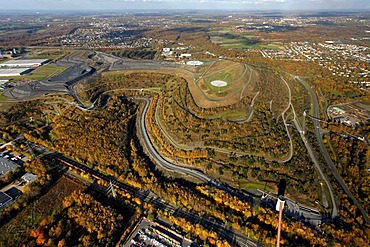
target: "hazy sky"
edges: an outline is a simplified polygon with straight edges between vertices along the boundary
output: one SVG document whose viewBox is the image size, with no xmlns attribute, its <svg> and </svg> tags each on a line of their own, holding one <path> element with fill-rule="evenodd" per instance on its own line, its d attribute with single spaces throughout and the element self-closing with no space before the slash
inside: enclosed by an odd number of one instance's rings
<svg viewBox="0 0 370 247">
<path fill-rule="evenodd" d="M 221 9 L 244 10 L 370 10 L 370 0 L 107 0 L 103 1 L 95 0 L 0 0 L 2 10 L 15 10 L 19 9 L 26 10 L 110 10 L 150 9 Z"/>
</svg>

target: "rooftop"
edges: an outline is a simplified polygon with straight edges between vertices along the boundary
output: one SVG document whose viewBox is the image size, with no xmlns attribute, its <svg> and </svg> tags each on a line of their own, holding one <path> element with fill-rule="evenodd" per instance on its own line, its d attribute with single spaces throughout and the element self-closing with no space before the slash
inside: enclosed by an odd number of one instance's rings
<svg viewBox="0 0 370 247">
<path fill-rule="evenodd" d="M 3 192 L 0 192 L 0 208 L 1 208 L 11 201 L 12 201 L 12 198 L 8 195 Z"/>
<path fill-rule="evenodd" d="M 1 85 L 9 81 L 9 79 L 0 79 L 0 85 Z"/>
<path fill-rule="evenodd" d="M 50 59 L 31 59 L 29 60 L 10 60 L 0 64 L 0 67 L 7 66 L 29 66 L 38 65 L 46 62 Z"/>
<path fill-rule="evenodd" d="M 12 171 L 13 170 L 17 167 L 19 166 L 15 163 L 5 158 L 1 157 L 0 158 L 0 176 L 1 176 L 8 172 L 8 171 Z"/>
<path fill-rule="evenodd" d="M 37 175 L 31 173 L 27 173 L 23 175 L 22 178 L 23 179 L 28 183 L 34 182 L 36 180 L 37 176 Z"/>
<path fill-rule="evenodd" d="M 31 69 L 27 68 L 12 68 L 6 69 L 0 68 L 0 76 L 17 76 L 21 75 L 25 73 L 29 70 Z"/>
<path fill-rule="evenodd" d="M 14 199 L 20 196 L 23 193 L 20 190 L 13 186 L 14 187 L 12 187 L 9 189 L 4 192 L 9 196 Z"/>
</svg>

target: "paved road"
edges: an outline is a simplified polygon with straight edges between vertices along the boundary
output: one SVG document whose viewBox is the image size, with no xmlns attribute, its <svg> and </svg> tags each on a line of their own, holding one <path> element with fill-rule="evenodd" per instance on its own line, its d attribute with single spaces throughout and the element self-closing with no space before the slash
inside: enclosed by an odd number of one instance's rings
<svg viewBox="0 0 370 247">
<path fill-rule="evenodd" d="M 140 118 L 140 130 L 146 145 L 145 146 L 152 157 L 152 158 L 156 160 L 158 164 L 167 169 L 173 171 L 179 172 L 188 175 L 192 176 L 200 180 L 208 183 L 213 186 L 217 188 L 225 191 L 231 195 L 248 202 L 252 204 L 254 203 L 254 199 L 244 194 L 239 192 L 233 188 L 227 185 L 219 183 L 208 176 L 202 172 L 197 170 L 188 168 L 173 164 L 160 155 L 156 149 L 155 149 L 153 144 L 148 134 L 146 127 L 146 115 L 148 108 L 150 104 L 150 100 L 146 98 L 135 98 L 136 100 L 140 100 L 145 102 L 144 108 L 142 111 Z"/>
<path fill-rule="evenodd" d="M 280 77 L 281 79 L 285 84 L 288 90 L 288 96 L 289 98 L 287 106 L 281 114 L 282 119 L 288 136 L 289 138 L 289 156 L 285 159 L 283 161 L 284 163 L 290 161 L 293 156 L 294 151 L 292 138 L 286 122 L 285 114 L 291 107 L 294 111 L 294 109 L 291 102 L 292 97 L 291 90 L 289 85 L 286 81 L 281 75 Z"/>
<path fill-rule="evenodd" d="M 209 147 L 208 148 L 214 151 L 215 152 L 226 154 L 232 154 L 236 156 L 241 156 L 252 155 L 256 157 L 259 157 L 264 158 L 270 161 L 283 162 L 287 162 L 292 158 L 293 154 L 293 146 L 291 137 L 284 116 L 282 116 L 289 140 L 290 149 L 289 154 L 286 158 L 282 159 L 276 158 L 271 158 L 273 157 L 268 158 L 258 155 L 254 153 L 250 153 L 237 151 L 232 151 L 220 148 L 214 147 Z M 159 114 L 155 114 L 155 117 L 156 123 L 168 141 L 174 146 L 179 149 L 187 151 L 191 151 L 196 149 L 200 146 L 197 147 L 185 145 L 181 145 L 176 142 L 162 125 L 161 121 L 159 118 Z M 259 93 L 258 91 L 257 93 L 253 99 L 252 102 L 251 106 L 249 106 L 252 110 L 253 112 L 253 103 L 255 98 Z M 208 117 L 204 117 L 201 119 L 206 120 L 213 120 L 216 118 Z M 196 115 L 196 114 L 187 109 L 184 108 L 189 114 Z M 157 102 L 156 108 L 156 112 L 160 112 L 159 111 L 158 109 L 159 105 Z M 236 123 L 243 123 L 248 121 L 246 120 L 247 121 L 242 121 Z M 206 146 L 200 148 L 206 149 L 207 147 L 204 147 Z"/>
<path fill-rule="evenodd" d="M 295 119 L 294 118 L 294 123 L 300 134 L 301 138 L 304 143 L 313 163 L 318 171 L 321 177 L 325 183 L 327 187 L 328 188 L 332 203 L 332 218 L 333 218 L 337 217 L 338 213 L 338 212 L 332 187 L 331 187 L 330 183 L 321 169 L 319 162 L 310 145 L 306 139 L 304 134 L 300 127 L 300 126 L 297 120 Z"/>
<path fill-rule="evenodd" d="M 370 224 L 370 218 L 355 197 L 348 188 L 342 178 L 337 171 L 325 147 L 321 137 L 319 121 L 314 121 L 314 127 L 317 140 L 319 144 L 320 150 L 324 157 L 326 162 L 330 169 L 333 175 L 341 187 L 350 199 L 357 207 L 363 216 L 364 220 L 369 224 Z M 301 82 L 309 92 L 313 101 L 313 111 L 314 109 L 313 116 L 318 119 L 319 119 L 319 107 L 318 100 L 316 95 L 312 89 L 308 84 L 308 83 L 303 80 L 299 77 L 294 77 L 297 79 Z M 333 205 L 333 215 L 334 213 L 334 206 L 336 207 L 337 206 Z"/>
<path fill-rule="evenodd" d="M 185 174 L 192 176 L 199 179 L 200 180 L 209 183 L 213 180 L 212 179 L 203 173 L 199 171 L 179 166 L 173 164 L 168 161 L 156 151 L 150 138 L 147 132 L 146 127 L 146 123 L 145 119 L 146 113 L 150 104 L 150 100 L 146 98 L 135 98 L 138 100 L 144 101 L 145 105 L 142 113 L 140 117 L 140 129 L 144 140 L 147 145 L 146 146 L 150 154 L 159 164 L 167 169 Z"/>
<path fill-rule="evenodd" d="M 54 65 L 64 66 L 68 68 L 59 74 L 49 77 L 39 81 L 33 81 L 29 83 L 24 85 L 19 85 L 11 89 L 3 94 L 10 99 L 17 100 L 25 100 L 49 93 L 69 93 L 75 97 L 69 87 L 81 80 L 90 76 L 96 72 L 95 68 L 88 66 L 88 63 L 85 61 L 79 61 L 74 59 L 66 58 L 58 62 Z"/>
<path fill-rule="evenodd" d="M 257 205 L 270 207 L 274 208 L 275 206 L 270 203 L 267 205 L 264 201 L 260 204 L 251 197 L 247 196 L 244 194 L 225 184 L 222 184 L 212 179 L 203 173 L 198 171 L 172 164 L 161 156 L 156 149 L 155 149 L 147 132 L 146 127 L 145 117 L 150 103 L 150 100 L 146 98 L 136 98 L 137 100 L 141 100 L 145 102 L 145 105 L 140 117 L 140 129 L 144 139 L 145 145 L 150 153 L 150 154 L 159 164 L 167 169 L 187 174 L 206 182 L 219 189 L 223 190 L 229 194 L 249 203 L 252 205 Z M 297 215 L 305 216 L 304 217 L 303 221 L 309 222 L 314 225 L 318 225 L 321 221 L 322 217 L 320 213 L 313 209 L 307 210 L 308 207 L 301 204 L 296 210 L 291 205 L 291 213 L 287 212 L 287 215 L 297 217 Z M 286 198 L 287 201 L 292 201 L 288 198 Z"/>
</svg>

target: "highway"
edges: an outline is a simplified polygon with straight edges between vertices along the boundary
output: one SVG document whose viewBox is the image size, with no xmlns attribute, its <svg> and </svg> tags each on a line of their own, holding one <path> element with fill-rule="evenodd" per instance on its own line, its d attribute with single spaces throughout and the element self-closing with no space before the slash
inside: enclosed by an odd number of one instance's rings
<svg viewBox="0 0 370 247">
<path fill-rule="evenodd" d="M 314 122 L 314 126 L 316 138 L 319 144 L 320 150 L 323 155 L 327 165 L 328 165 L 333 175 L 341 187 L 353 203 L 354 203 L 361 213 L 365 221 L 369 224 L 370 224 L 370 219 L 361 205 L 354 196 L 348 188 L 334 165 L 324 145 L 320 131 L 320 128 L 319 121 L 312 121 Z M 313 116 L 317 119 L 319 119 L 319 105 L 318 100 L 316 95 L 312 89 L 308 84 L 308 83 L 303 80 L 299 77 L 295 77 L 309 92 L 313 101 Z M 336 210 L 336 205 L 333 205 L 333 216 L 334 214 L 334 206 Z M 327 183 L 326 179 L 325 182 Z"/>
</svg>

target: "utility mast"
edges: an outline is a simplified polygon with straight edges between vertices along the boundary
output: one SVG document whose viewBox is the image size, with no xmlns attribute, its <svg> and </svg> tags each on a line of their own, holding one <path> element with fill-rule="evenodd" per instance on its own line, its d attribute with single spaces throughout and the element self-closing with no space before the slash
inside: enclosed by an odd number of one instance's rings
<svg viewBox="0 0 370 247">
<path fill-rule="evenodd" d="M 117 195 L 115 191 L 111 180 L 107 190 L 107 195 L 111 193 L 112 193 L 113 198 L 117 198 Z"/>
<path fill-rule="evenodd" d="M 279 211 L 279 219 L 278 223 L 277 240 L 276 247 L 280 247 L 281 230 L 282 218 L 283 213 L 283 209 L 285 202 L 284 198 L 283 196 L 279 196 L 278 199 L 276 206 L 276 210 Z"/>
</svg>

